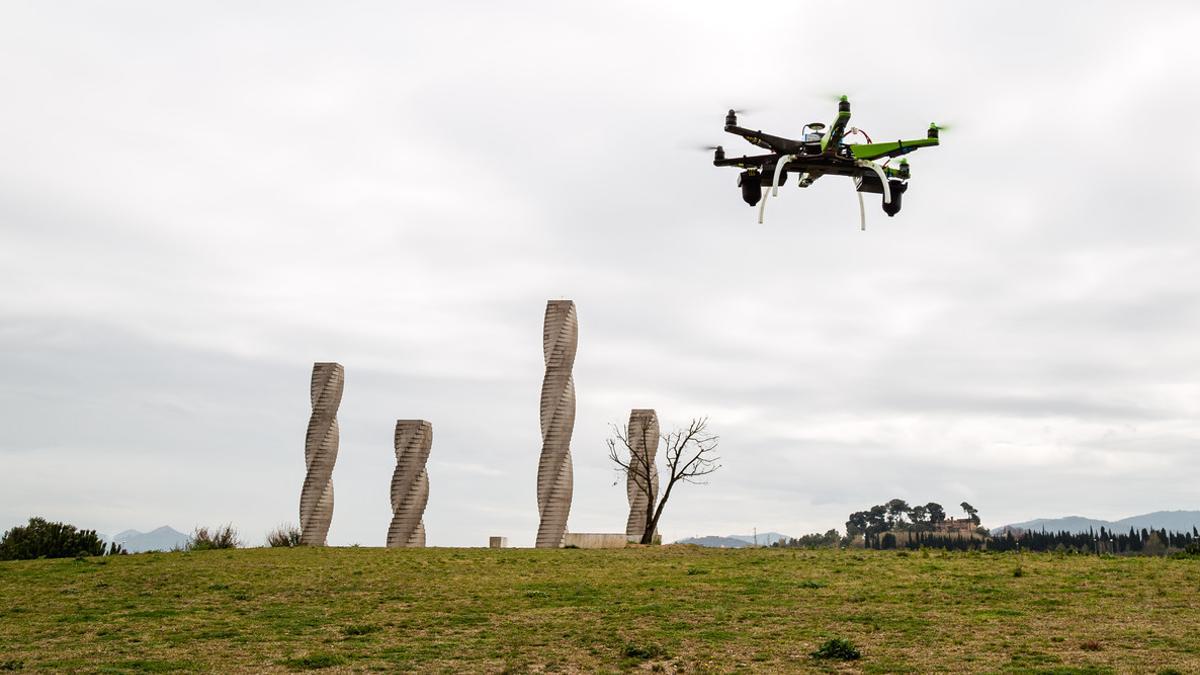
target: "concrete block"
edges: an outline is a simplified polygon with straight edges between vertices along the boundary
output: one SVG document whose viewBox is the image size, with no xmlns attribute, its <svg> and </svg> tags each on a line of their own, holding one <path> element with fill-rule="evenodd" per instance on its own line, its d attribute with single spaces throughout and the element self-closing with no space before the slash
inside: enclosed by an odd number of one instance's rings
<svg viewBox="0 0 1200 675">
<path fill-rule="evenodd" d="M 563 547 L 572 546 L 582 549 L 608 549 L 625 548 L 629 538 L 625 533 L 565 533 L 563 540 Z"/>
</svg>

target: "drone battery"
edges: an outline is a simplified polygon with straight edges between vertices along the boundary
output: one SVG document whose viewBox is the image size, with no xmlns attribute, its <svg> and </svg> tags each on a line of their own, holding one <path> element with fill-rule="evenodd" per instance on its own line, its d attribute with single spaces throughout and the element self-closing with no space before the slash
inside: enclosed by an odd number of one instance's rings
<svg viewBox="0 0 1200 675">
<path fill-rule="evenodd" d="M 773 172 L 757 173 L 753 174 L 747 171 L 739 174 L 737 185 L 742 188 L 748 185 L 758 187 L 770 187 L 774 178 Z M 788 174 L 785 170 L 780 176 L 779 185 L 786 185 Z"/>
<path fill-rule="evenodd" d="M 882 194 L 883 188 L 881 180 L 874 174 L 867 174 L 855 178 L 857 192 Z"/>
</svg>

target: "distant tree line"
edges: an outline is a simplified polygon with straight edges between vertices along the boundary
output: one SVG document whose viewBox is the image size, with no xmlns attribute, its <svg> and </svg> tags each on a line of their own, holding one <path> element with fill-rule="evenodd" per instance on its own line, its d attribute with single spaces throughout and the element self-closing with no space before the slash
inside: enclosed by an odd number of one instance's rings
<svg viewBox="0 0 1200 675">
<path fill-rule="evenodd" d="M 911 549 L 932 548 L 952 550 L 1024 551 L 1041 552 L 1054 551 L 1058 552 L 1160 555 L 1177 551 L 1200 555 L 1200 534 L 1195 527 L 1191 532 L 1131 528 L 1128 532 L 1117 532 L 1101 527 L 1099 531 L 1076 532 L 1062 531 L 1052 532 L 1027 530 L 1017 533 L 1010 531 L 984 537 L 972 537 L 934 532 L 916 532 L 899 542 L 893 533 L 888 533 L 867 543 L 868 547 L 878 549 L 903 548 Z"/>
<path fill-rule="evenodd" d="M 823 548 L 838 548 L 844 544 L 843 538 L 837 529 L 831 529 L 823 534 L 819 533 L 808 534 L 797 538 L 782 537 L 771 544 L 771 547 L 818 549 Z"/>
<path fill-rule="evenodd" d="M 865 547 L 875 549 L 917 549 L 926 548 L 963 551 L 982 550 L 998 552 L 1013 551 L 1159 555 L 1178 552 L 1193 555 L 1200 555 L 1200 532 L 1194 526 L 1191 532 L 1132 528 L 1127 532 L 1118 532 L 1101 527 L 1099 531 L 1091 530 L 1084 532 L 1008 531 L 998 534 L 967 536 L 951 533 L 910 530 L 901 538 L 889 530 L 877 536 L 864 537 Z M 830 530 L 823 534 L 815 533 L 796 538 L 783 538 L 770 546 L 780 548 L 799 548 L 814 549 L 847 547 L 853 541 L 851 537 L 844 537 L 836 530 Z"/>
</svg>

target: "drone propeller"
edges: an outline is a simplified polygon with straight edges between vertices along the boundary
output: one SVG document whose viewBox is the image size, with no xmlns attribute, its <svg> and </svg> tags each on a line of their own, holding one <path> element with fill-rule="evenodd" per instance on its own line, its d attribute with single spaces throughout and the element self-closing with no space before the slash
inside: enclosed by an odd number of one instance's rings
<svg viewBox="0 0 1200 675">
<path fill-rule="evenodd" d="M 725 125 L 728 126 L 738 124 L 737 118 L 739 115 L 753 113 L 761 112 L 762 108 L 757 106 L 750 108 L 728 108 L 725 117 Z"/>
<path fill-rule="evenodd" d="M 931 121 L 930 128 L 932 129 L 936 129 L 940 131 L 948 131 L 953 130 L 956 125 L 944 124 L 932 123 Z"/>
<path fill-rule="evenodd" d="M 849 94 L 841 93 L 830 91 L 824 91 L 826 92 L 821 92 L 819 98 L 823 100 L 829 101 L 834 103 L 838 103 L 845 99 L 845 100 L 849 100 Z"/>
</svg>

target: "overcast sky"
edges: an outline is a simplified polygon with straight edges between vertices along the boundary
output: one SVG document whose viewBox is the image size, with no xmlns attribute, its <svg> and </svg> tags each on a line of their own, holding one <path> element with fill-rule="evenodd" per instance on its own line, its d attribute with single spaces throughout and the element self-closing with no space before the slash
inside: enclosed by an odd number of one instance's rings
<svg viewBox="0 0 1200 675">
<path fill-rule="evenodd" d="M 773 530 L 795 535 L 842 526 L 848 513 L 893 498 L 977 506 L 986 525 L 1074 513 L 1111 519 L 1159 509 L 1200 509 L 1200 275 L 1199 196 L 1200 10 L 1189 3 L 695 3 L 52 3 L 7 1 L 0 10 L 0 529 L 39 515 L 105 531 L 234 523 L 253 544 L 277 523 L 297 521 L 312 362 L 340 361 L 346 372 L 330 544 L 384 544 L 396 418 L 427 418 L 434 428 L 426 525 L 430 545 L 483 545 L 490 534 L 531 546 L 535 535 L 543 310 L 548 299 L 573 298 L 580 321 L 571 531 L 621 531 L 628 507 L 605 453 L 608 425 L 651 406 L 667 428 L 706 414 L 721 437 L 722 468 L 707 485 L 679 490 L 660 527 L 666 538 Z M 828 176 L 802 192 L 791 182 L 769 203 L 764 226 L 740 199 L 736 169 L 718 169 L 698 146 L 722 142 L 731 155 L 751 148 L 721 131 L 725 109 L 744 106 L 743 125 L 794 138 L 808 121 L 832 121 L 840 93 L 851 96 L 855 124 L 879 139 L 922 138 L 931 120 L 951 125 L 940 146 L 910 155 L 913 176 L 900 215 L 888 219 L 872 195 L 863 233 L 850 180 Z"/>
</svg>

